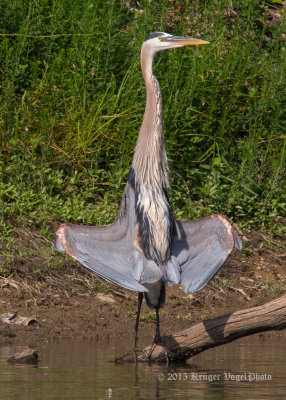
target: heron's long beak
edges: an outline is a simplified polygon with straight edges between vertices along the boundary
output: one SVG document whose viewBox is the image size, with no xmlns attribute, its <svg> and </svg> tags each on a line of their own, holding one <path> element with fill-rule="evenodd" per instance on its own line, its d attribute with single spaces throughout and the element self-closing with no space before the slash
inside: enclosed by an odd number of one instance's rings
<svg viewBox="0 0 286 400">
<path fill-rule="evenodd" d="M 209 44 L 209 42 L 199 39 L 191 38 L 187 37 L 175 36 L 172 36 L 164 38 L 164 40 L 172 43 L 173 44 L 185 46 L 188 45 L 194 45 Z"/>
</svg>

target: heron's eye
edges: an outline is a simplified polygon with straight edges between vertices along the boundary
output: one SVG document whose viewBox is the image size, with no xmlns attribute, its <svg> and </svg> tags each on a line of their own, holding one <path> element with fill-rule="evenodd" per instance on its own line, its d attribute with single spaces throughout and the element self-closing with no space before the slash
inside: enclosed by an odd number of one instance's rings
<svg viewBox="0 0 286 400">
<path fill-rule="evenodd" d="M 164 38 L 159 36 L 158 38 L 160 41 L 164 40 L 162 39 Z"/>
</svg>

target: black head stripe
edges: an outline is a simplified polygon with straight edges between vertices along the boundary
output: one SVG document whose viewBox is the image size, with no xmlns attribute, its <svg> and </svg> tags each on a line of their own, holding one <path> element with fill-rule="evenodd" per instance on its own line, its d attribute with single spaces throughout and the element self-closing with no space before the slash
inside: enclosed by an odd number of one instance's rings
<svg viewBox="0 0 286 400">
<path fill-rule="evenodd" d="M 163 33 L 161 32 L 154 32 L 150 34 L 149 34 L 145 40 L 146 41 L 157 37 L 163 35 Z"/>
</svg>

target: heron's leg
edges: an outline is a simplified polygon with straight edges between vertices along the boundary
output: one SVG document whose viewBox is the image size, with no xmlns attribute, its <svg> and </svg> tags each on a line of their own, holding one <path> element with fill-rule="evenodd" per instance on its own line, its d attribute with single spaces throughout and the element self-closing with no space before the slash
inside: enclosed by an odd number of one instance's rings
<svg viewBox="0 0 286 400">
<path fill-rule="evenodd" d="M 168 352 L 161 337 L 160 332 L 160 327 L 159 312 L 159 308 L 156 308 L 156 331 L 154 339 L 153 344 L 149 353 L 148 358 L 151 359 L 152 354 L 155 347 L 158 345 L 162 346 L 165 350 L 166 364 L 167 366 L 169 363 L 169 361 Z"/>
<path fill-rule="evenodd" d="M 161 342 L 160 329 L 159 311 L 159 308 L 156 308 L 156 331 L 154 339 L 154 343 L 157 344 Z"/>
<path fill-rule="evenodd" d="M 140 318 L 140 314 L 143 297 L 143 292 L 138 292 L 138 307 L 136 321 L 135 325 L 134 342 L 134 349 L 135 357 L 136 359 L 137 343 L 137 337 L 139 324 Z"/>
<path fill-rule="evenodd" d="M 159 308 L 156 308 L 156 332 L 154 338 L 153 343 L 150 350 L 148 357 L 150 359 L 152 355 L 154 349 L 156 345 L 162 342 L 160 334 L 160 329 L 159 312 Z"/>
<path fill-rule="evenodd" d="M 156 306 L 156 331 L 151 349 L 148 356 L 149 360 L 151 358 L 153 351 L 157 344 L 161 343 L 160 328 L 159 310 L 158 306 L 157 308 Z"/>
</svg>

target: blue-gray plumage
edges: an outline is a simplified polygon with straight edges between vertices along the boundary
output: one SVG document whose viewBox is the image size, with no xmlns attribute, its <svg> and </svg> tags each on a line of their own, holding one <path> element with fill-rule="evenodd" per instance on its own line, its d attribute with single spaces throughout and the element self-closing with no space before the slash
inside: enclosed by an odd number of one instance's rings
<svg viewBox="0 0 286 400">
<path fill-rule="evenodd" d="M 141 67 L 146 86 L 146 107 L 134 154 L 132 165 L 124 192 L 118 217 L 113 224 L 106 226 L 83 226 L 63 223 L 57 230 L 56 247 L 59 251 L 64 251 L 85 267 L 101 277 L 130 290 L 139 291 L 139 302 L 135 333 L 135 344 L 136 340 L 143 292 L 148 306 L 156 309 L 157 321 L 155 341 L 160 340 L 158 309 L 164 306 L 165 298 L 165 285 L 181 284 L 185 293 L 194 293 L 202 289 L 224 264 L 233 248 L 241 249 L 241 241 L 227 220 L 222 215 L 215 215 L 192 221 L 178 221 L 173 215 L 167 194 L 168 182 L 168 173 L 167 158 L 164 145 L 162 117 L 162 100 L 159 83 L 153 75 L 152 64 L 155 53 L 162 50 L 190 45 L 205 44 L 202 40 L 180 37 L 160 32 L 154 32 L 147 37 L 142 46 L 141 53 Z"/>
</svg>

